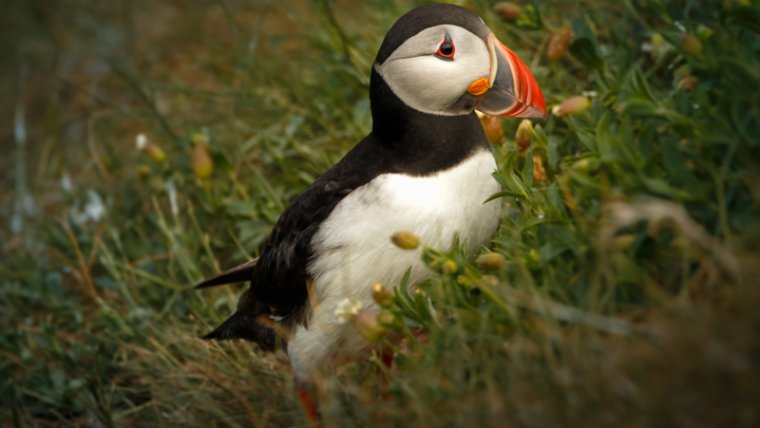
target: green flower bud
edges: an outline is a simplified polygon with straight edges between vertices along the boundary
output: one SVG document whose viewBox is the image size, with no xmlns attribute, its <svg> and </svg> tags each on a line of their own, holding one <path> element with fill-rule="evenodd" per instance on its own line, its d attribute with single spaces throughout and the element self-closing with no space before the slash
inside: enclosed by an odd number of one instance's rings
<svg viewBox="0 0 760 428">
<path fill-rule="evenodd" d="M 540 261 L 540 256 L 539 252 L 535 249 L 531 248 L 526 255 L 526 260 L 528 267 L 533 269 L 534 268 L 538 267 L 538 265 Z"/>
<path fill-rule="evenodd" d="M 473 281 L 469 278 L 463 275 L 459 275 L 456 279 L 456 282 L 460 285 L 466 288 L 470 288 L 474 286 Z"/>
<path fill-rule="evenodd" d="M 684 53 L 690 55 L 695 56 L 700 54 L 702 50 L 702 44 L 700 40 L 694 35 L 689 33 L 684 33 L 681 38 L 681 47 Z"/>
<path fill-rule="evenodd" d="M 457 272 L 459 268 L 457 263 L 454 260 L 448 259 L 441 263 L 441 272 L 446 275 L 451 275 Z"/>
<path fill-rule="evenodd" d="M 144 150 L 150 159 L 159 164 L 165 164 L 167 156 L 164 151 L 158 146 L 152 143 L 147 143 Z"/>
<path fill-rule="evenodd" d="M 520 151 L 522 155 L 527 151 L 530 146 L 532 141 L 533 129 L 532 122 L 527 119 L 523 119 L 520 123 L 516 132 L 515 139 L 516 143 Z"/>
<path fill-rule="evenodd" d="M 202 180 L 208 178 L 212 175 L 214 167 L 213 162 L 208 152 L 205 144 L 195 144 L 191 152 L 191 166 L 195 177 Z"/>
<path fill-rule="evenodd" d="M 149 158 L 155 162 L 159 164 L 164 164 L 167 158 L 165 152 L 159 146 L 148 141 L 147 135 L 141 133 L 137 135 L 136 140 L 136 146 L 139 151 L 146 153 Z"/>
<path fill-rule="evenodd" d="M 714 32 L 712 29 L 704 25 L 700 24 L 697 28 L 697 35 L 699 39 L 703 41 L 707 40 L 713 36 Z"/>
<path fill-rule="evenodd" d="M 653 32 L 650 38 L 650 42 L 652 46 L 652 50 L 654 51 L 658 51 L 659 49 L 663 47 L 665 41 L 663 36 L 659 33 L 654 33 Z"/>
<path fill-rule="evenodd" d="M 573 163 L 572 166 L 573 170 L 583 173 L 587 173 L 596 171 L 600 165 L 600 160 L 595 157 L 585 157 Z"/>
<path fill-rule="evenodd" d="M 194 145 L 200 145 L 198 144 L 207 145 L 209 144 L 209 139 L 207 134 L 202 132 L 196 132 L 191 135 L 191 140 Z"/>
<path fill-rule="evenodd" d="M 383 310 L 377 315 L 377 319 L 380 325 L 388 328 L 398 330 L 402 328 L 403 324 L 399 318 L 393 313 L 387 310 Z"/>
</svg>

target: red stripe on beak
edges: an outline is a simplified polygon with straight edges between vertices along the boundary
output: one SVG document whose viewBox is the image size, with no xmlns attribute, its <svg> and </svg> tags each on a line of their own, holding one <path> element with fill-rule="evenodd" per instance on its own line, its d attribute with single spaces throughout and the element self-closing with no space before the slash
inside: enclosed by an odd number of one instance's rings
<svg viewBox="0 0 760 428">
<path fill-rule="evenodd" d="M 546 118 L 547 114 L 545 101 L 541 90 L 537 82 L 525 63 L 511 50 L 496 39 L 496 45 L 500 54 L 507 60 L 511 69 L 514 82 L 514 89 L 515 103 L 510 109 L 500 115 L 504 116 L 533 118 L 536 117 Z"/>
</svg>

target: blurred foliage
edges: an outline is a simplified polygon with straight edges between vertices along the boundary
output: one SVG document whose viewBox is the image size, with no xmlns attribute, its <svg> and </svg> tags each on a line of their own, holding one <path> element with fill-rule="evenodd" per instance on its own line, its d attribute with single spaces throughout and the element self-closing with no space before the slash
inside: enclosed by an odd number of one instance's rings
<svg viewBox="0 0 760 428">
<path fill-rule="evenodd" d="M 557 114 L 523 127 L 517 142 L 518 121 L 505 120 L 493 146 L 506 214 L 492 248 L 473 261 L 461 250 L 425 249 L 425 260 L 436 274 L 416 287 L 401 283 L 380 319 L 395 352 L 396 369 L 389 374 L 375 355 L 342 366 L 319 383 L 325 425 L 522 426 L 650 425 L 655 426 L 757 426 L 760 379 L 760 294 L 754 282 L 760 245 L 758 160 L 760 60 L 760 8 L 756 1 L 630 0 L 622 2 L 534 0 L 496 6 L 486 1 L 458 2 L 477 11 L 499 37 L 527 61 Z M 0 418 L 7 425 L 288 425 L 306 425 L 283 355 L 262 355 L 249 343 L 204 343 L 196 338 L 233 309 L 239 287 L 196 294 L 189 285 L 207 274 L 253 257 L 287 203 L 369 131 L 368 75 L 378 45 L 393 21 L 413 5 L 402 1 L 288 3 L 235 1 L 83 2 L 11 1 L 0 20 L 0 94 L 10 103 L 0 106 L 7 156 L 0 158 L 2 232 L 0 370 Z"/>
</svg>

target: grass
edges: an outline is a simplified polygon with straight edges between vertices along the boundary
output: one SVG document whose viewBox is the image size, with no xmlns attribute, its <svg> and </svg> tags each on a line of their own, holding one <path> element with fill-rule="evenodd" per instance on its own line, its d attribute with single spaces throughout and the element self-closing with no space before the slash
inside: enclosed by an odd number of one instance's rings
<svg viewBox="0 0 760 428">
<path fill-rule="evenodd" d="M 369 70 L 383 33 L 412 3 L 401 1 L 362 4 L 205 1 L 186 4 L 139 2 L 11 2 L 3 17 L 1 50 L 3 139 L 8 155 L 0 158 L 2 232 L 0 367 L 0 421 L 12 426 L 151 425 L 307 426 L 283 355 L 264 355 L 247 343 L 207 343 L 196 339 L 233 310 L 240 287 L 196 293 L 189 286 L 201 277 L 254 256 L 286 204 L 371 129 L 367 91 Z M 760 290 L 754 280 L 760 272 L 759 153 L 760 7 L 753 1 L 706 2 L 653 0 L 620 2 L 519 1 L 523 15 L 515 22 L 504 21 L 487 1 L 466 2 L 531 66 L 551 107 L 579 94 L 588 97 L 588 109 L 538 122 L 516 142 L 517 120 L 500 120 L 504 135 L 493 144 L 506 212 L 492 247 L 476 260 L 430 248 L 424 258 L 436 273 L 412 292 L 402 283 L 385 315 L 385 327 L 406 338 L 398 346 L 392 374 L 372 355 L 344 365 L 319 380 L 325 426 L 758 426 L 760 390 Z M 407 332 L 421 325 L 428 333 L 424 344 Z M 133 142 L 142 133 L 151 148 L 138 152 Z M 573 32 L 565 48 L 553 35 L 566 33 Z M 384 383 L 392 400 L 380 399 Z"/>
</svg>

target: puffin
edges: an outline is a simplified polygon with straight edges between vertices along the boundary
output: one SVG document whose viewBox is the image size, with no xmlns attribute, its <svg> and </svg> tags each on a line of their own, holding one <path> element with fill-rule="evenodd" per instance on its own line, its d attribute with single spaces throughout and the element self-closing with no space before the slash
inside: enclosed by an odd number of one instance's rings
<svg viewBox="0 0 760 428">
<path fill-rule="evenodd" d="M 455 241 L 473 252 L 490 241 L 499 224 L 501 209 L 499 200 L 487 200 L 502 189 L 492 175 L 497 166 L 476 112 L 491 115 L 521 118 L 546 118 L 546 106 L 540 87 L 524 62 L 499 40 L 480 17 L 462 6 L 435 4 L 417 7 L 399 18 L 385 36 L 372 67 L 369 92 L 373 125 L 370 133 L 296 198 L 292 200 L 276 222 L 258 258 L 198 283 L 196 289 L 247 281 L 250 285 L 240 297 L 236 311 L 204 339 L 242 339 L 255 342 L 264 350 L 286 349 L 296 380 L 306 382 L 337 357 L 355 355 L 367 347 L 367 341 L 335 313 L 344 301 L 358 302 L 364 310 L 378 308 L 372 297 L 372 286 L 377 283 L 390 287 L 397 285 L 408 271 L 410 284 L 423 280 L 430 272 L 421 259 L 421 249 L 409 250 L 397 247 L 390 238 L 397 231 L 413 232 L 428 247 L 449 250 Z"/>
</svg>

